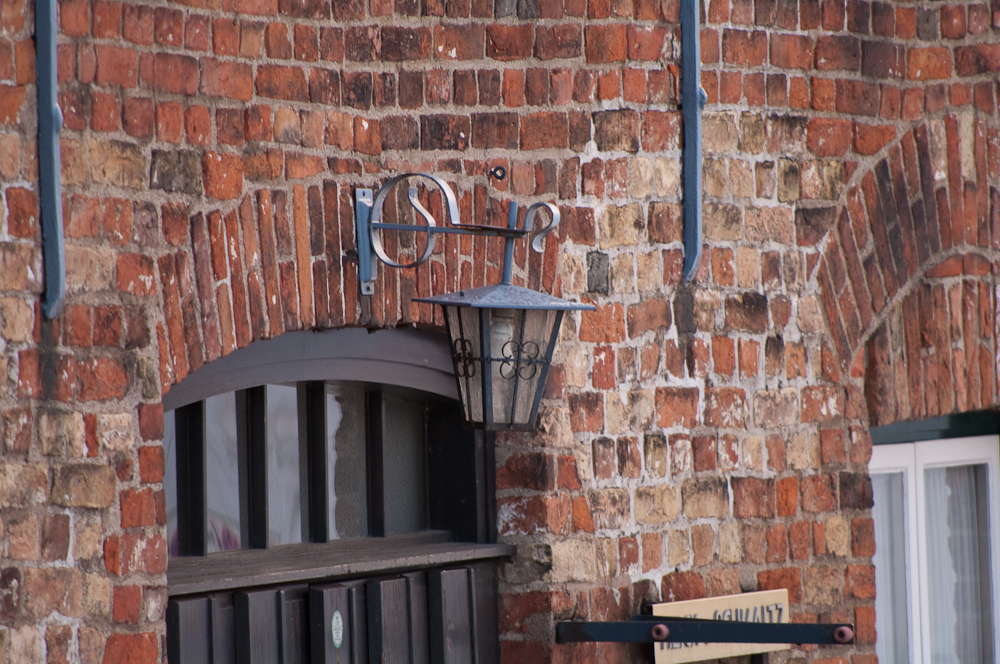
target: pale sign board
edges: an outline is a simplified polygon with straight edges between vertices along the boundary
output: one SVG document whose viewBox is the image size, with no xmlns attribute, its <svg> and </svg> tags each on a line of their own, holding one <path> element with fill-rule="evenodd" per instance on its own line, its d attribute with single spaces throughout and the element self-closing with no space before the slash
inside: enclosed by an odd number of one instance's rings
<svg viewBox="0 0 1000 664">
<path fill-rule="evenodd" d="M 657 604 L 653 606 L 653 615 L 668 617 L 685 617 L 706 619 L 769 623 L 789 623 L 788 589 L 780 589 L 686 601 Z M 770 652 L 789 649 L 788 644 L 686 643 L 658 643 L 654 645 L 655 664 L 677 664 L 743 655 Z"/>
</svg>

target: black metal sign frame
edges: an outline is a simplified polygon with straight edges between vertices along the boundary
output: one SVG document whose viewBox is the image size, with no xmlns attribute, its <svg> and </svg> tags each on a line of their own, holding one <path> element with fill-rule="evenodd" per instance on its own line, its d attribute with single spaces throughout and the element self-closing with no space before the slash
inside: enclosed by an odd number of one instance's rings
<svg viewBox="0 0 1000 664">
<path fill-rule="evenodd" d="M 556 623 L 556 643 L 588 642 L 681 643 L 731 643 L 843 645 L 852 643 L 854 638 L 854 627 L 850 624 L 760 623 L 703 619 L 667 617 L 643 614 L 635 616 L 631 622 L 585 622 L 569 621 Z"/>
</svg>

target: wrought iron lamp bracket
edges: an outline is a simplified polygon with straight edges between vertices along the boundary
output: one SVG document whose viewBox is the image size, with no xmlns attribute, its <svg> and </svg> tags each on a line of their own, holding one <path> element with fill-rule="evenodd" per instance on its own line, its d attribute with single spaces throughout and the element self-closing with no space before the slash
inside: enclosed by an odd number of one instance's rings
<svg viewBox="0 0 1000 664">
<path fill-rule="evenodd" d="M 375 192 L 371 189 L 357 189 L 355 195 L 355 215 L 360 288 L 363 295 L 374 295 L 375 269 L 373 257 L 393 268 L 414 268 L 427 261 L 434 252 L 437 234 L 474 235 L 505 238 L 505 250 L 502 283 L 510 284 L 513 241 L 531 235 L 537 213 L 544 208 L 551 217 L 550 223 L 535 232 L 531 242 L 532 251 L 543 253 L 542 240 L 558 226 L 561 216 L 558 207 L 548 202 L 534 203 L 526 210 L 523 227 L 517 228 L 517 215 L 518 203 L 509 200 L 507 227 L 461 223 L 456 195 L 447 182 L 434 175 L 423 173 L 404 173 L 391 178 Z M 423 224 L 395 224 L 382 222 L 382 210 L 387 196 L 402 181 L 417 177 L 429 179 L 442 193 L 448 218 L 446 226 L 439 225 L 436 219 L 420 202 L 417 187 L 408 187 L 407 198 L 416 215 L 423 219 Z M 380 231 L 403 231 L 425 233 L 426 239 L 423 251 L 412 262 L 404 263 L 392 259 L 386 252 Z"/>
</svg>

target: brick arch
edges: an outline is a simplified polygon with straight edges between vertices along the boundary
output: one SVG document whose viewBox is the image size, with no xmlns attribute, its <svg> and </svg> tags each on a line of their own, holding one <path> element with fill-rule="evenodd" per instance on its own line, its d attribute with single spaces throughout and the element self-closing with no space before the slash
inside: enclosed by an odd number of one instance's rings
<svg viewBox="0 0 1000 664">
<path fill-rule="evenodd" d="M 153 283 L 156 270 L 162 289 L 163 320 L 156 325 L 160 359 L 160 378 L 164 392 L 204 364 L 261 339 L 277 337 L 287 331 L 351 327 L 390 328 L 398 326 L 443 327 L 442 314 L 430 305 L 410 302 L 413 297 L 481 286 L 499 281 L 503 246 L 499 239 L 444 237 L 430 260 L 415 270 L 379 269 L 374 296 L 359 295 L 352 195 L 358 179 L 349 175 L 337 180 L 329 179 L 248 191 L 240 201 L 193 212 L 185 205 L 167 203 L 162 210 L 162 235 L 172 250 L 135 270 L 134 283 Z M 557 293 L 556 258 L 558 243 L 568 235 L 593 234 L 593 213 L 588 209 L 562 208 L 563 222 L 541 256 L 529 251 L 521 242 L 515 252 L 515 282 Z M 480 183 L 470 178 L 453 186 L 459 197 L 461 214 L 482 223 L 501 212 L 497 199 Z M 431 195 L 423 204 L 437 219 L 443 219 L 439 197 Z M 388 252 L 408 252 L 386 238 Z M 389 199 L 384 216 L 392 220 L 395 206 Z"/>
<path fill-rule="evenodd" d="M 970 115 L 963 118 L 953 115 L 921 121 L 881 153 L 883 157 L 849 189 L 842 208 L 814 215 L 828 214 L 828 230 L 817 269 L 817 279 L 834 346 L 843 367 L 862 378 L 872 426 L 992 406 L 997 403 L 997 362 L 996 279 L 993 268 L 1000 255 L 1000 197 L 989 161 L 987 135 L 991 128 L 980 116 Z"/>
</svg>

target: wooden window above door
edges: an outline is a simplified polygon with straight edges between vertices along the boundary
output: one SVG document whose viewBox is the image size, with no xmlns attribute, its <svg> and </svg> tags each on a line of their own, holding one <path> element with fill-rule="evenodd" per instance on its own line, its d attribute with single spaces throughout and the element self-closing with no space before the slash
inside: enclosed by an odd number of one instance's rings
<svg viewBox="0 0 1000 664">
<path fill-rule="evenodd" d="M 426 333 L 417 333 L 417 347 L 406 347 L 405 334 L 395 333 L 393 360 L 400 384 L 373 382 L 370 378 L 389 375 L 377 352 L 356 346 L 381 334 L 341 334 L 302 332 L 254 345 L 225 358 L 236 388 L 224 392 L 226 374 L 215 367 L 208 381 L 194 373 L 167 405 L 165 445 L 169 549 L 168 582 L 171 596 L 246 586 L 267 578 L 273 583 L 330 578 L 358 572 L 410 569 L 419 550 L 423 560 L 472 560 L 510 555 L 514 548 L 495 544 L 495 467 L 491 434 L 463 429 L 458 405 L 427 372 L 451 369 L 446 354 L 430 363 L 414 355 L 428 345 Z M 400 369 L 399 352 L 424 375 Z M 325 367 L 327 380 L 316 380 L 317 367 Z M 433 392 L 415 390 L 413 384 L 427 385 Z"/>
</svg>

